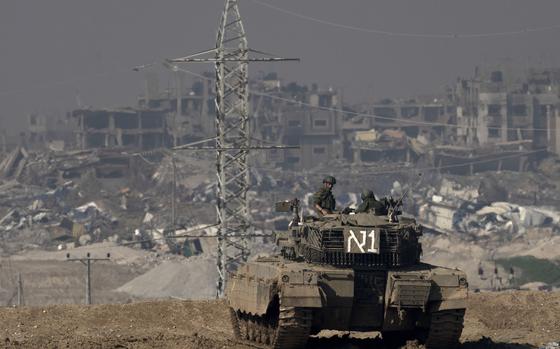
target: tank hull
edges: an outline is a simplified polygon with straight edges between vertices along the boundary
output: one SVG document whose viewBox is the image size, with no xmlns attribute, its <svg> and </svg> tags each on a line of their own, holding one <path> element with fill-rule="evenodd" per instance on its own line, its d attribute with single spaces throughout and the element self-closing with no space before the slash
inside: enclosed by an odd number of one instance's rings
<svg viewBox="0 0 560 349">
<path fill-rule="evenodd" d="M 325 329 L 347 331 L 411 331 L 431 328 L 432 314 L 444 311 L 462 311 L 466 308 L 467 292 L 466 274 L 458 270 L 424 264 L 388 270 L 337 268 L 326 265 L 287 261 L 280 258 L 268 258 L 249 263 L 240 268 L 229 280 L 226 292 L 228 302 L 233 311 L 254 316 L 266 316 L 267 313 L 276 312 L 275 307 L 306 309 L 312 315 L 308 330 L 312 333 Z"/>
</svg>

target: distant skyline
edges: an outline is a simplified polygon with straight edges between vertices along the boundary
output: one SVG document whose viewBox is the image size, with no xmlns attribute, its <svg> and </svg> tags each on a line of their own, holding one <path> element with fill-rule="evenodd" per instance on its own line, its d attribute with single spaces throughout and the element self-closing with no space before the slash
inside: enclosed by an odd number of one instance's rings
<svg viewBox="0 0 560 349">
<path fill-rule="evenodd" d="M 239 0 L 250 47 L 288 57 L 301 57 L 301 63 L 254 64 L 249 69 L 253 76 L 259 71 L 277 71 L 283 80 L 343 89 L 345 98 L 349 102 L 367 102 L 386 97 L 405 97 L 439 92 L 459 76 L 472 76 L 475 65 L 494 65 L 506 60 L 521 68 L 532 66 L 559 66 L 560 48 L 557 43 L 560 32 L 560 3 L 556 0 L 468 0 L 345 0 Z M 213 47 L 219 19 L 224 4 L 224 0 L 95 0 L 3 0 L 0 7 L 0 126 L 22 129 L 27 113 L 38 112 L 63 114 L 77 107 L 77 101 L 97 108 L 133 105 L 143 90 L 143 75 L 132 71 L 132 67 L 170 57 L 178 57 Z M 514 35 L 464 38 L 460 34 L 500 33 L 522 31 Z M 161 88 L 166 88 L 169 74 L 159 67 Z M 434 37 L 387 35 L 375 31 L 421 34 Z M 207 65 L 192 65 L 187 68 L 197 72 L 213 69 Z M 557 26 L 548 30 L 523 32 L 529 28 Z"/>
</svg>

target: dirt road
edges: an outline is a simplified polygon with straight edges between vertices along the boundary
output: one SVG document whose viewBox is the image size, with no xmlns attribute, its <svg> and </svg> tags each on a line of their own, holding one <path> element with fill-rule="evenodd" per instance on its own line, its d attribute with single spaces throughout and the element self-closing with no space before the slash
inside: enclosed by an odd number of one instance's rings
<svg viewBox="0 0 560 349">
<path fill-rule="evenodd" d="M 235 342 L 232 337 L 227 308 L 221 301 L 161 301 L 115 305 L 104 305 L 86 306 L 72 305 L 24 308 L 0 308 L 0 338 L 5 348 L 183 348 L 187 349 L 240 348 L 251 348 L 241 343 Z M 544 343 L 560 340 L 560 293 L 513 292 L 496 294 L 473 294 L 470 298 L 461 348 L 535 348 Z M 383 348 L 382 340 L 373 338 L 368 339 L 350 338 L 317 338 L 310 341 L 309 348 Z M 419 348 L 416 344 L 411 343 L 407 348 Z"/>
</svg>

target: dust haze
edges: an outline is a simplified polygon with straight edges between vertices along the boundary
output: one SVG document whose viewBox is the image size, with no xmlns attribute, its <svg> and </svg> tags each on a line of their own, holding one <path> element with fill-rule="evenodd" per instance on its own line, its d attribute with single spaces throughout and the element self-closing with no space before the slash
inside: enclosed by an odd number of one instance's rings
<svg viewBox="0 0 560 349">
<path fill-rule="evenodd" d="M 558 1 L 314 0 L 173 0 L 161 1 L 4 0 L 0 8 L 0 338 L 7 348 L 81 347 L 180 348 L 366 348 L 559 348 L 560 230 L 560 62 Z"/>
</svg>

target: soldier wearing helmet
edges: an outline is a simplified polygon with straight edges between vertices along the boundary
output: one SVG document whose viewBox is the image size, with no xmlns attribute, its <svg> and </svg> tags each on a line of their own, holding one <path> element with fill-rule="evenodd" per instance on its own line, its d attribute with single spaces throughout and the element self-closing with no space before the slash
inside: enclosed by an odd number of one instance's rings
<svg viewBox="0 0 560 349">
<path fill-rule="evenodd" d="M 332 176 L 328 176 L 323 179 L 323 186 L 314 194 L 313 199 L 313 206 L 317 211 L 320 215 L 324 215 L 332 213 L 335 209 L 336 204 L 335 199 L 332 193 L 332 188 L 336 183 L 336 179 Z"/>
<path fill-rule="evenodd" d="M 371 212 L 377 215 L 383 215 L 387 214 L 387 205 L 383 202 L 376 199 L 374 194 L 372 190 L 364 190 L 361 195 L 362 203 L 358 207 L 355 212 L 358 213 L 367 212 Z"/>
</svg>

